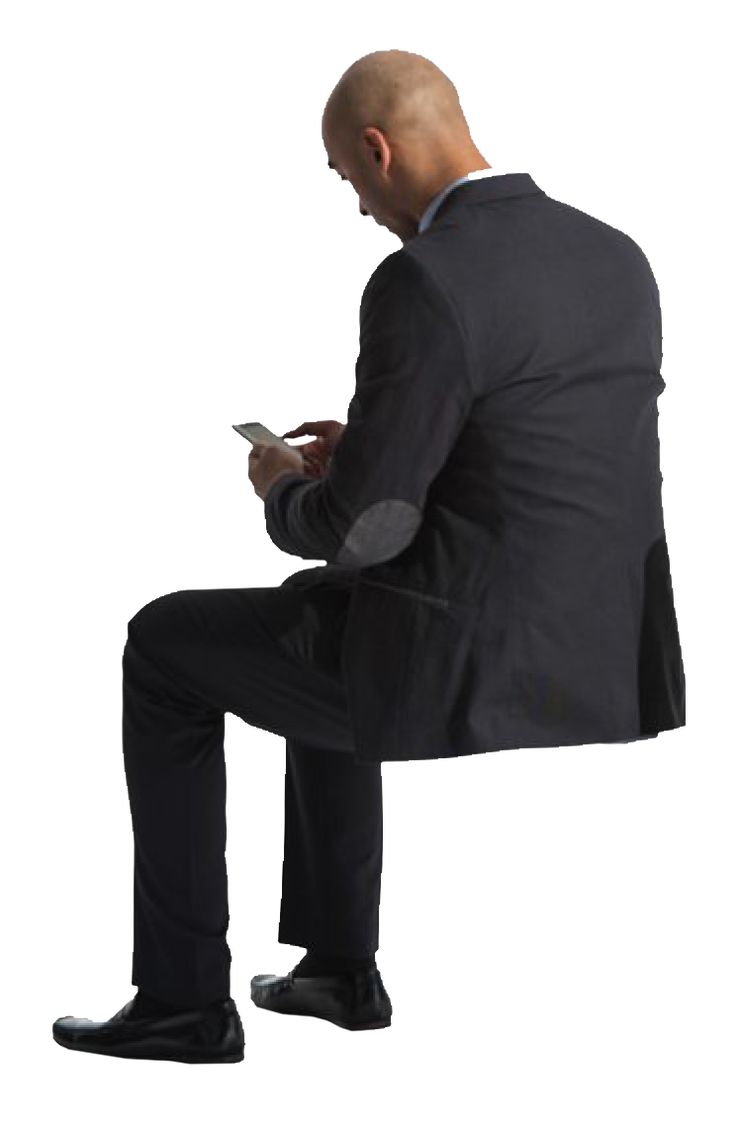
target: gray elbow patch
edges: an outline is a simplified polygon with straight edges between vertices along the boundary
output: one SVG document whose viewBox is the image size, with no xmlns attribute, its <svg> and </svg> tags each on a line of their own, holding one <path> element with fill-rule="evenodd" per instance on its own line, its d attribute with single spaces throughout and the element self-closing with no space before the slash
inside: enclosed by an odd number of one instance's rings
<svg viewBox="0 0 736 1133">
<path fill-rule="evenodd" d="M 369 565 L 387 560 L 395 556 L 411 542 L 421 524 L 422 514 L 420 509 L 404 500 L 391 499 L 380 501 L 365 509 L 352 525 L 337 556 L 337 563 L 353 566 Z"/>
</svg>

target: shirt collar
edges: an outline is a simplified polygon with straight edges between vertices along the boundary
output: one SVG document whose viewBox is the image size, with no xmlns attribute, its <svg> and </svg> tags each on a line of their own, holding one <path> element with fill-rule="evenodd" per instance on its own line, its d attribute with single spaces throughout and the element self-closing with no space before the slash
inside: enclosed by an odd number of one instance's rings
<svg viewBox="0 0 736 1133">
<path fill-rule="evenodd" d="M 446 196 L 458 185 L 468 180 L 495 176 L 503 172 L 498 166 L 473 171 L 453 181 L 433 197 L 419 220 L 418 233 L 425 231 L 431 223 L 440 205 Z"/>
</svg>

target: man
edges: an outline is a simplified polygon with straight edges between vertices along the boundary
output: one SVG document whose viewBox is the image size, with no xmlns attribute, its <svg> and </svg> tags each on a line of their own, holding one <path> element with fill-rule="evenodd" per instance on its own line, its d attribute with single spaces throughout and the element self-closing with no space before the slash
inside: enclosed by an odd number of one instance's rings
<svg viewBox="0 0 736 1133">
<path fill-rule="evenodd" d="M 353 1030 L 390 1025 L 391 1005 L 375 963 L 382 856 L 381 760 L 435 758 L 529 746 L 629 742 L 685 725 L 685 687 L 662 512 L 656 399 L 663 391 L 658 289 L 642 251 L 627 235 L 545 194 L 527 173 L 498 173 L 472 143 L 453 83 L 429 60 L 403 51 L 366 55 L 344 73 L 326 104 L 321 131 L 330 168 L 355 188 L 361 213 L 395 233 L 404 246 L 380 262 L 362 294 L 356 385 L 346 422 L 311 423 L 319 439 L 294 454 L 258 444 L 249 458 L 249 476 L 264 505 L 268 535 L 285 552 L 326 564 L 298 572 L 280 587 L 178 592 L 154 599 L 131 619 L 123 659 L 123 745 L 135 843 L 133 980 L 139 994 L 105 1024 L 67 1016 L 53 1024 L 56 1041 L 75 1049 L 126 1056 L 194 1061 L 237 1061 L 243 1058 L 243 1030 L 229 987 L 225 813 L 224 712 L 286 738 L 285 848 L 279 941 L 308 949 L 288 976 L 254 976 L 250 995 L 259 1006 L 287 1014 L 312 1014 Z"/>
</svg>

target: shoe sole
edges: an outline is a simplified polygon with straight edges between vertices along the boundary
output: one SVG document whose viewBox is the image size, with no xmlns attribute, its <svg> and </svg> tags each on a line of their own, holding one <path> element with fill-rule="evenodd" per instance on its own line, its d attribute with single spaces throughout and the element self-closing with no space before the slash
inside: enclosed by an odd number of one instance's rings
<svg viewBox="0 0 736 1133">
<path fill-rule="evenodd" d="M 390 1026 L 392 1021 L 391 1017 L 381 1018 L 359 1022 L 346 1020 L 335 1016 L 304 1010 L 282 1010 L 268 1003 L 270 996 L 266 995 L 261 1002 L 257 997 L 257 993 L 251 992 L 251 999 L 256 1007 L 277 1014 L 294 1017 L 306 1017 L 320 1019 L 349 1030 L 354 1031 L 384 1028 Z"/>
<path fill-rule="evenodd" d="M 305 1011 L 286 1011 L 278 1010 L 264 1003 L 259 1003 L 253 999 L 255 1006 L 275 1014 L 280 1014 L 284 1016 L 314 1018 L 329 1022 L 340 1027 L 354 1031 L 385 1028 L 391 1025 L 391 1018 L 359 1023 L 355 1022 L 350 1022 L 329 1016 Z"/>
<path fill-rule="evenodd" d="M 169 1046 L 160 1042 L 146 1046 L 139 1043 L 131 1044 L 122 1043 L 114 1048 L 107 1049 L 75 1040 L 68 1040 L 53 1032 L 54 1041 L 67 1049 L 87 1053 L 126 1058 L 176 1061 L 192 1064 L 219 1063 L 234 1063 L 244 1060 L 244 1051 L 218 1055 L 210 1052 L 177 1051 L 173 1045 Z"/>
</svg>

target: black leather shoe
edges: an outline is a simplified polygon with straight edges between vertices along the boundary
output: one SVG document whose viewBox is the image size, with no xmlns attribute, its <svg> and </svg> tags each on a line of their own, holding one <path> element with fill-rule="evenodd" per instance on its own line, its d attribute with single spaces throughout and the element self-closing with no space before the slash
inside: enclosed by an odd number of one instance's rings
<svg viewBox="0 0 736 1133">
<path fill-rule="evenodd" d="M 323 1019 L 350 1030 L 361 1030 L 391 1026 L 392 1006 L 375 963 L 366 969 L 326 976 L 294 976 L 293 971 L 284 976 L 269 974 L 255 975 L 251 981 L 251 999 L 257 1007 L 283 1014 L 312 1016 Z"/>
<path fill-rule="evenodd" d="M 189 1008 L 163 1018 L 147 1016 L 129 1018 L 135 997 L 106 1022 L 95 1022 L 89 1019 L 70 1016 L 59 1017 L 53 1024 L 52 1031 L 55 1042 L 69 1049 L 129 1058 L 169 1060 L 191 1063 L 239 1062 L 244 1058 L 244 1033 L 238 1010 L 232 998 L 205 1008 Z"/>
</svg>

